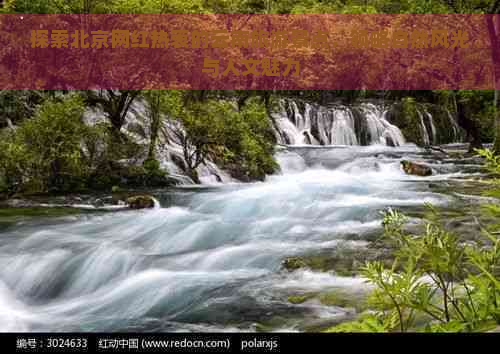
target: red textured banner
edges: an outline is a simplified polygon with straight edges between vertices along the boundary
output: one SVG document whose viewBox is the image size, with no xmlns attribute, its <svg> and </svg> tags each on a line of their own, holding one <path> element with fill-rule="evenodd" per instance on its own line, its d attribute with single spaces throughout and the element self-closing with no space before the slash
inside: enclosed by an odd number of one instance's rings
<svg viewBox="0 0 500 354">
<path fill-rule="evenodd" d="M 427 89 L 494 89 L 494 64 L 491 43 L 499 43 L 488 29 L 488 17 L 499 23 L 497 15 L 0 15 L 0 89 L 267 89 L 354 89 Z"/>
</svg>

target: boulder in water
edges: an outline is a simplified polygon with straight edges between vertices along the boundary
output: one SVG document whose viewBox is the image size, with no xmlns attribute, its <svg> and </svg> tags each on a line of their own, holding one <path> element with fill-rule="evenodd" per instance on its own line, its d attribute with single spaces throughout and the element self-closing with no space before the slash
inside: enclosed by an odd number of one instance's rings
<svg viewBox="0 0 500 354">
<path fill-rule="evenodd" d="M 304 260 L 300 257 L 289 257 L 282 261 L 282 267 L 287 270 L 291 272 L 302 268 L 307 268 L 308 266 Z"/>
<path fill-rule="evenodd" d="M 155 201 L 153 197 L 146 195 L 141 195 L 139 196 L 133 196 L 126 199 L 126 202 L 130 209 L 142 209 L 153 208 L 155 205 Z"/>
<path fill-rule="evenodd" d="M 402 160 L 401 163 L 403 169 L 406 174 L 420 176 L 428 176 L 432 175 L 432 169 L 428 166 L 410 161 L 406 160 Z"/>
</svg>

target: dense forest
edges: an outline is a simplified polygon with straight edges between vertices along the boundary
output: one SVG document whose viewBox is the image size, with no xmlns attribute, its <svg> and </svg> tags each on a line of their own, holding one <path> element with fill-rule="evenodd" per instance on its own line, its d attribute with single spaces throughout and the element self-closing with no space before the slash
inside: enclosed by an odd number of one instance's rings
<svg viewBox="0 0 500 354">
<path fill-rule="evenodd" d="M 500 121 L 497 90 L 384 91 L 231 90 L 103 90 L 0 91 L 0 318 L 0 331 L 112 331 L 159 332 L 180 331 L 463 332 L 498 331 L 500 323 L 500 191 Z M 48 14 L 71 13 L 98 14 L 329 14 L 497 14 L 500 9 L 500 0 L 370 0 L 233 0 L 3 0 L 1 14 Z M 498 25 L 488 18 L 490 41 L 498 44 Z M 491 55 L 495 64 L 500 56 L 494 44 Z M 493 74 L 497 89 L 500 75 L 497 64 Z"/>
</svg>

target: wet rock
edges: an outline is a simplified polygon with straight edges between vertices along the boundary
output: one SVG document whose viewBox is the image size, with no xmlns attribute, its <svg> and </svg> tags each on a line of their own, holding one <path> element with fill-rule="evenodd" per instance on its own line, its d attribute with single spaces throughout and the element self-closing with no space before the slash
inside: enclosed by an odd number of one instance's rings
<svg viewBox="0 0 500 354">
<path fill-rule="evenodd" d="M 287 299 L 290 304 L 299 305 L 309 301 L 314 301 L 325 306 L 332 306 L 344 308 L 354 308 L 358 313 L 368 309 L 366 301 L 368 294 L 366 291 L 358 291 L 356 292 L 339 289 L 332 290 L 320 292 L 289 295 Z"/>
<path fill-rule="evenodd" d="M 153 208 L 155 204 L 155 201 L 153 197 L 146 195 L 142 195 L 140 196 L 135 196 L 127 198 L 126 202 L 130 209 L 140 209 Z"/>
<path fill-rule="evenodd" d="M 316 296 L 318 294 L 313 293 L 311 294 L 302 294 L 292 295 L 288 296 L 287 301 L 293 304 L 301 304 Z"/>
<path fill-rule="evenodd" d="M 424 176 L 428 176 L 432 175 L 432 169 L 429 167 L 425 165 L 406 160 L 402 160 L 401 163 L 403 169 L 405 173 L 409 175 Z"/>
<path fill-rule="evenodd" d="M 298 270 L 299 269 L 308 267 L 307 263 L 300 257 L 287 257 L 282 263 L 282 267 L 287 270 L 290 271 Z"/>
<path fill-rule="evenodd" d="M 356 293 L 347 291 L 339 290 L 331 291 L 319 294 L 318 298 L 321 304 L 328 306 L 335 306 L 345 308 L 353 308 L 359 313 L 367 309 L 368 309 L 367 300 L 367 293 L 363 292 L 358 292 Z"/>
<path fill-rule="evenodd" d="M 18 198 L 16 196 L 12 198 L 7 200 L 6 199 L 5 205 L 6 207 L 19 208 L 26 208 L 38 206 L 33 202 L 29 200 Z"/>
<path fill-rule="evenodd" d="M 287 257 L 282 263 L 282 268 L 290 272 L 302 269 L 307 269 L 320 272 L 333 272 L 339 276 L 354 276 L 358 275 L 360 270 L 367 261 L 380 261 L 390 267 L 394 258 L 392 250 L 382 244 L 374 243 L 367 247 L 351 247 L 347 245 L 344 246 L 340 245 L 333 249 L 326 250 L 322 251 L 318 254 L 308 254 L 300 256 Z"/>
<path fill-rule="evenodd" d="M 112 193 L 119 193 L 123 191 L 122 188 L 116 185 L 115 185 L 113 186 L 112 187 Z"/>
</svg>

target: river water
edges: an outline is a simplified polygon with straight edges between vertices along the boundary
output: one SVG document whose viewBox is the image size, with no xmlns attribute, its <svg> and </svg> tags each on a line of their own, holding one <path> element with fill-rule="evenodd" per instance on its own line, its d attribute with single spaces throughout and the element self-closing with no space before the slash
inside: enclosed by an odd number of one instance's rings
<svg viewBox="0 0 500 354">
<path fill-rule="evenodd" d="M 355 292 L 363 291 L 368 287 L 362 278 L 341 276 L 332 271 L 326 272 L 303 270 L 288 272 L 280 266 L 285 257 L 346 247 L 363 249 L 369 242 L 365 236 L 380 231 L 381 211 L 388 207 L 413 208 L 429 202 L 439 206 L 457 202 L 452 195 L 434 192 L 429 185 L 462 178 L 471 173 L 470 166 L 425 155 L 414 146 L 405 145 L 397 148 L 379 146 L 357 147 L 297 147 L 285 149 L 276 155 L 283 173 L 268 177 L 266 182 L 178 188 L 154 193 L 160 204 L 156 209 L 75 215 L 50 219 L 38 218 L 15 225 L 0 233 L 0 331 L 254 331 L 262 323 L 273 323 L 273 330 L 297 331 L 318 323 L 341 320 L 352 315 L 352 309 L 325 305 L 313 301 L 295 305 L 286 300 L 290 294 L 337 289 Z M 426 160 L 436 171 L 431 177 L 407 176 L 400 168 L 401 158 Z"/>
</svg>

